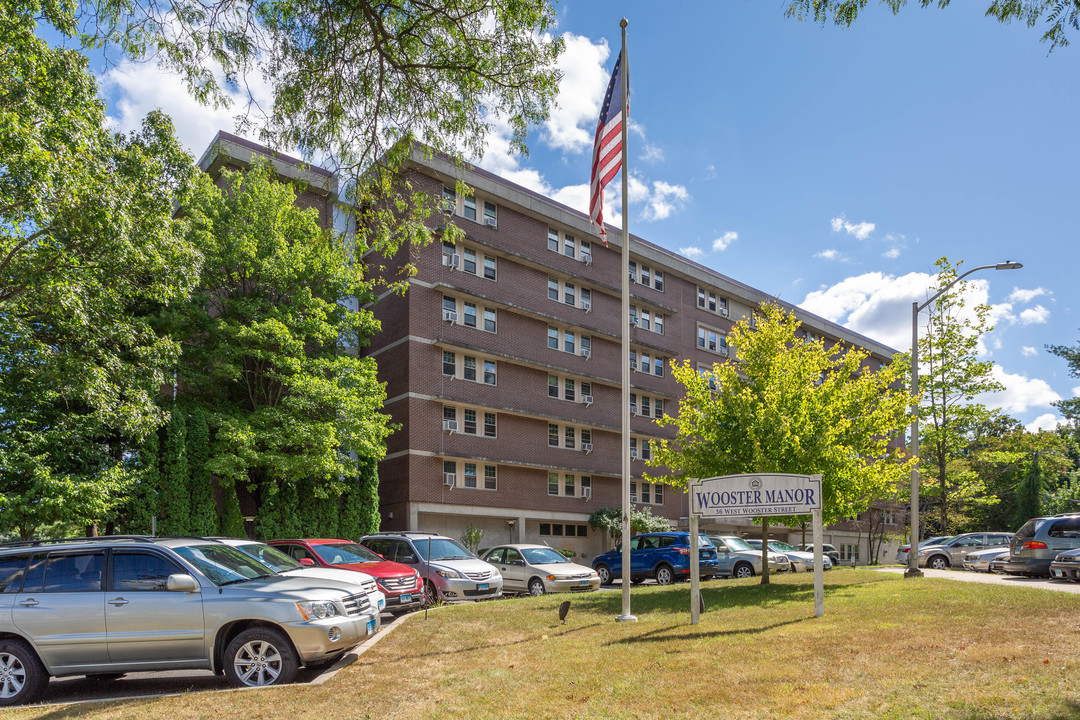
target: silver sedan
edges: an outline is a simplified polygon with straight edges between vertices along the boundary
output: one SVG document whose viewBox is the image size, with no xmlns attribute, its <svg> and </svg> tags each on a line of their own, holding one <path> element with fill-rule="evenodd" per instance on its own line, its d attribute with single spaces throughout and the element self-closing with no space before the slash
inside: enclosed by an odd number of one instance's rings
<svg viewBox="0 0 1080 720">
<path fill-rule="evenodd" d="M 572 562 L 561 553 L 547 546 L 527 544 L 510 544 L 495 547 L 485 552 L 482 559 L 498 568 L 503 577 L 503 587 L 506 592 L 526 593 L 536 596 L 551 592 L 580 592 L 597 590 L 600 586 L 600 576 L 590 568 Z"/>
</svg>

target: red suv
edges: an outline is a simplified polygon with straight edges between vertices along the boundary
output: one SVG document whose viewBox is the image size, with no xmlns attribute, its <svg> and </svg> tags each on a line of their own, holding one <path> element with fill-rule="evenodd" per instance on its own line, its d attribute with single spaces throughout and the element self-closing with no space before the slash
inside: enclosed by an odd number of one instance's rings
<svg viewBox="0 0 1080 720">
<path fill-rule="evenodd" d="M 391 611 L 408 609 L 420 606 L 423 598 L 421 576 L 412 568 L 404 564 L 385 560 L 363 546 L 347 540 L 336 539 L 271 540 L 268 544 L 277 547 L 290 556 L 305 565 L 361 571 L 374 577 L 380 589 L 386 596 L 386 610 Z"/>
</svg>

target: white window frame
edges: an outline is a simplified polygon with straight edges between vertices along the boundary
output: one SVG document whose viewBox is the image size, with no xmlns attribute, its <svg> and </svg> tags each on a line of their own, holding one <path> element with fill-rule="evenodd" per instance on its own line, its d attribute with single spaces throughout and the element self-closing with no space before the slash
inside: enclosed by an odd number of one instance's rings
<svg viewBox="0 0 1080 720">
<path fill-rule="evenodd" d="M 462 405 L 451 403 L 443 403 L 443 420 L 451 419 L 456 421 L 458 425 L 457 434 L 467 435 L 471 437 L 490 439 L 497 439 L 498 433 L 497 428 L 498 414 L 479 406 L 471 405 Z M 474 413 L 474 421 L 475 427 L 472 432 L 467 431 L 465 417 L 467 412 Z M 486 435 L 488 415 L 494 419 L 494 435 Z M 453 418 L 446 411 L 451 409 Z"/>
<path fill-rule="evenodd" d="M 497 465 L 470 459 L 451 458 L 443 460 L 443 478 L 452 472 L 454 476 L 454 489 L 477 490 L 492 492 L 498 491 L 498 480 Z M 466 485 L 465 474 L 465 465 L 474 465 L 475 471 L 476 485 L 472 487 Z M 486 487 L 489 469 L 493 472 L 491 476 L 495 481 L 495 487 Z M 452 465 L 453 471 L 449 470 Z"/>
</svg>

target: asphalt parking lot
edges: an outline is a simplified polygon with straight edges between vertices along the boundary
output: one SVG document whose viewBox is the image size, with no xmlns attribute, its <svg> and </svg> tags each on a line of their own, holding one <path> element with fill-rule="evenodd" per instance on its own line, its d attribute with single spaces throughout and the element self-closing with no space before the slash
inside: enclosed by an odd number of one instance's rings
<svg viewBox="0 0 1080 720">
<path fill-rule="evenodd" d="M 988 584 L 1030 587 L 1069 593 L 1080 593 L 1080 583 L 1074 583 L 1050 580 L 1049 578 L 1034 578 L 1002 575 L 987 573 L 980 573 L 962 570 L 935 570 L 924 567 L 923 572 L 925 577 Z M 879 568 L 879 571 L 903 574 L 906 569 L 902 567 Z"/>
</svg>

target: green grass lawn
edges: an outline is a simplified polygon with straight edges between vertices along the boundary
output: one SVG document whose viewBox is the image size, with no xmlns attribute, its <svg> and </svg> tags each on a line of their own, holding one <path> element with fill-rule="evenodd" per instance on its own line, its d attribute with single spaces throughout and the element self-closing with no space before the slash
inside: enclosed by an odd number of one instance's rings
<svg viewBox="0 0 1080 720">
<path fill-rule="evenodd" d="M 295 686 L 251 692 L 225 692 L 119 703 L 8 711 L 15 718 L 198 718 L 375 719 L 462 718 L 951 718 L 974 720 L 997 718 L 1080 719 L 1080 596 L 1041 590 L 926 579 L 914 580 L 868 570 L 836 569 L 826 574 L 826 617 L 814 619 L 812 575 L 773 578 L 771 586 L 759 586 L 758 579 L 713 581 L 702 584 L 707 610 L 698 626 L 689 625 L 689 585 L 634 588 L 633 611 L 640 620 L 632 625 L 613 622 L 622 609 L 620 592 L 518 599 L 444 608 L 411 619 L 334 678 L 320 686 Z M 573 603 L 565 626 L 558 623 L 557 607 L 566 598 Z"/>
</svg>

